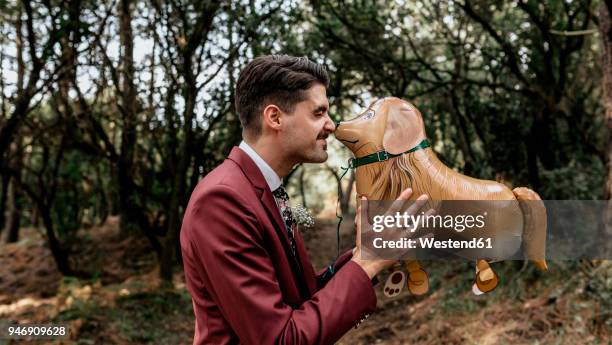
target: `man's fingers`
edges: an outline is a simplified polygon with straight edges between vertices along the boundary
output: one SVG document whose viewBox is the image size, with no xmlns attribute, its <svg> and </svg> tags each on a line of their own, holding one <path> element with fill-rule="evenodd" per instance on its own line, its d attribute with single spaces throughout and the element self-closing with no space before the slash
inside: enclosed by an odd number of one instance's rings
<svg viewBox="0 0 612 345">
<path fill-rule="evenodd" d="M 362 215 L 366 217 L 366 218 L 365 218 L 369 225 L 371 225 L 370 221 L 367 217 L 368 215 L 368 200 L 366 196 L 361 196 L 357 206 L 356 215 L 356 220 L 358 216 L 359 223 L 361 226 L 362 216 Z"/>
<path fill-rule="evenodd" d="M 424 234 L 418 234 L 420 235 L 415 237 L 419 238 L 431 238 L 435 236 L 431 230 L 430 231 Z M 429 217 L 435 214 L 437 212 L 433 209 L 429 209 L 424 215 L 425 218 Z M 417 230 L 417 231 L 420 230 L 420 226 Z"/>
<path fill-rule="evenodd" d="M 367 198 L 364 196 L 362 196 L 359 201 L 357 207 L 355 219 L 356 235 L 356 246 L 360 252 L 361 249 L 361 245 L 362 223 L 362 217 L 364 213 L 362 212 L 367 212 Z"/>
<path fill-rule="evenodd" d="M 386 213 L 392 215 L 400 211 L 405 208 L 405 205 L 410 204 L 410 207 L 406 211 L 407 214 L 416 214 L 426 203 L 429 198 L 425 193 L 421 195 L 413 202 L 408 200 L 412 194 L 412 188 L 408 188 L 402 192 L 398 198 L 394 201 L 392 205 Z"/>
<path fill-rule="evenodd" d="M 433 209 L 429 209 L 428 211 L 424 213 L 424 217 L 427 218 L 434 215 L 437 212 Z M 425 238 L 432 237 L 433 237 L 433 231 L 432 233 L 431 231 L 427 233 L 423 235 L 424 234 L 418 234 L 420 235 L 415 237 L 421 237 Z M 418 227 L 415 232 L 415 233 L 422 228 Z"/>
<path fill-rule="evenodd" d="M 361 205 L 361 201 L 360 201 L 357 206 L 355 222 L 357 224 L 359 224 L 360 220 L 361 211 L 362 207 Z"/>
<path fill-rule="evenodd" d="M 408 200 L 411 196 L 413 191 L 411 188 L 407 188 L 403 191 L 402 191 L 396 200 Z"/>
<path fill-rule="evenodd" d="M 411 197 L 413 192 L 411 188 L 406 188 L 406 189 L 402 191 L 395 201 L 390 205 L 389 209 L 387 209 L 386 214 L 393 214 L 400 211 L 403 207 L 405 201 L 406 203 L 410 197 Z"/>
<path fill-rule="evenodd" d="M 370 220 L 368 217 L 369 205 L 369 201 L 366 196 L 361 196 L 361 201 L 360 203 L 362 207 L 362 213 L 361 214 L 365 215 L 365 218 L 369 225 L 371 225 Z"/>
<path fill-rule="evenodd" d="M 358 236 L 361 229 L 361 212 L 362 208 L 361 203 L 360 201 L 357 206 L 356 214 L 355 219 L 355 226 L 357 234 Z"/>
<path fill-rule="evenodd" d="M 421 228 L 418 223 L 414 229 L 415 230 L 407 231 L 398 231 L 397 234 L 398 237 L 395 239 L 404 238 L 415 238 L 413 239 L 424 237 L 422 238 L 433 237 L 433 232 L 430 231 L 424 234 L 418 232 L 422 229 Z M 435 214 L 437 212 L 433 209 L 429 209 L 428 211 L 423 214 L 423 217 L 427 218 Z"/>
<path fill-rule="evenodd" d="M 426 194 L 421 194 L 417 199 L 406 211 L 409 214 L 416 214 L 427 202 L 429 198 Z"/>
</svg>

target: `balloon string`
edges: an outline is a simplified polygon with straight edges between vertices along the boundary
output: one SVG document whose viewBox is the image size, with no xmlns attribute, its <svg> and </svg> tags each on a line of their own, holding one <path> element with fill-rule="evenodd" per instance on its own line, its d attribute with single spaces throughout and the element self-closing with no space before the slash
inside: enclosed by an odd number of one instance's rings
<svg viewBox="0 0 612 345">
<path fill-rule="evenodd" d="M 337 253 L 336 260 L 339 258 L 340 254 L 340 227 L 343 220 L 342 212 L 340 208 L 340 193 L 338 193 L 337 203 L 336 208 L 336 216 L 338 220 L 336 232 L 337 242 Z M 341 165 L 340 169 L 344 171 L 342 173 L 338 182 L 339 186 L 339 189 L 342 188 L 341 182 L 343 177 L 345 176 L 350 169 L 350 167 L 342 167 Z"/>
<path fill-rule="evenodd" d="M 340 199 L 340 193 L 338 193 L 337 203 L 336 208 L 336 216 L 338 220 L 336 232 L 337 248 L 337 252 L 336 259 L 333 261 L 336 262 L 340 256 L 340 227 L 343 220 L 341 209 L 339 213 Z M 335 268 L 333 263 L 328 266 L 326 272 L 322 276 L 321 280 L 323 285 L 327 283 L 333 276 L 336 273 Z M 341 183 L 342 179 L 351 168 L 350 163 L 348 167 L 339 167 L 343 172 L 340 177 L 338 181 L 339 189 L 342 188 Z"/>
</svg>

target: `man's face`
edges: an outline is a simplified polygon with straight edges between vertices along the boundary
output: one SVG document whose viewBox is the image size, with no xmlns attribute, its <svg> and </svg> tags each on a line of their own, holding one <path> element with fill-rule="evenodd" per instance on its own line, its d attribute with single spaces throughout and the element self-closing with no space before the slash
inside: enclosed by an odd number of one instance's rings
<svg viewBox="0 0 612 345">
<path fill-rule="evenodd" d="M 335 124 L 328 115 L 329 104 L 327 99 L 325 86 L 317 83 L 306 91 L 306 99 L 296 104 L 293 113 L 284 115 L 285 126 L 282 135 L 287 151 L 291 157 L 299 163 L 321 163 L 326 161 L 328 157 L 327 151 L 327 138 L 335 129 Z"/>
</svg>

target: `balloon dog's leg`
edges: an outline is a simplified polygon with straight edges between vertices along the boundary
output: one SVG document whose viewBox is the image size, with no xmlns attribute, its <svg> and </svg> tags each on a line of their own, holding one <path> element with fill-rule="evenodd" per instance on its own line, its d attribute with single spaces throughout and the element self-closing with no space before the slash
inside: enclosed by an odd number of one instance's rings
<svg viewBox="0 0 612 345">
<path fill-rule="evenodd" d="M 414 295 L 422 295 L 426 293 L 429 289 L 429 279 L 427 274 L 421 267 L 417 260 L 404 261 L 404 266 L 408 274 L 408 278 L 407 285 L 410 291 Z"/>
<path fill-rule="evenodd" d="M 482 259 L 478 259 L 476 265 L 475 283 L 473 285 L 472 290 L 474 294 L 478 295 L 492 291 L 498 284 L 499 278 L 496 274 L 492 269 L 487 261 Z"/>
<path fill-rule="evenodd" d="M 383 292 L 386 297 L 394 297 L 398 295 L 403 289 L 405 283 L 406 277 L 405 273 L 401 269 L 401 265 L 397 264 L 389 269 L 390 274 L 385 283 Z"/>
</svg>

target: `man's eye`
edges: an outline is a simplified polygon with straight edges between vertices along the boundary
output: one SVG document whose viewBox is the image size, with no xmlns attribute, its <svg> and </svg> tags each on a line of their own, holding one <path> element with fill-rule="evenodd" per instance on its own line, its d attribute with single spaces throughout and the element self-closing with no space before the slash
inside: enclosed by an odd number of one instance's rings
<svg viewBox="0 0 612 345">
<path fill-rule="evenodd" d="M 368 110 L 364 116 L 362 118 L 365 120 L 369 119 L 373 117 L 374 117 L 375 113 L 373 110 Z"/>
</svg>

